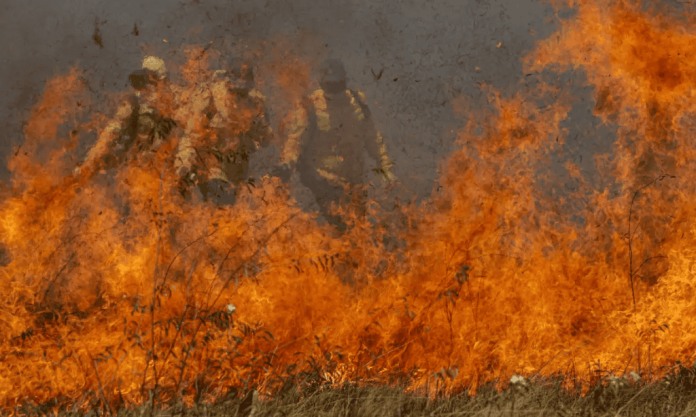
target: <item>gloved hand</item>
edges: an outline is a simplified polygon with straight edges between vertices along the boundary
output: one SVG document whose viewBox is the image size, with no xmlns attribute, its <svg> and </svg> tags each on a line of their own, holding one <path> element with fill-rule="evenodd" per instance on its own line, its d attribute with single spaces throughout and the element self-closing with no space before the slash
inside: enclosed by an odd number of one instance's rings
<svg viewBox="0 0 696 417">
<path fill-rule="evenodd" d="M 383 179 L 387 186 L 395 182 L 397 178 L 396 177 L 395 175 L 388 170 L 384 170 L 383 173 Z"/>
<path fill-rule="evenodd" d="M 76 179 L 82 177 L 90 176 L 93 174 L 96 167 L 90 165 L 86 163 L 85 164 L 79 165 L 74 168 L 72 174 L 73 179 Z"/>
<path fill-rule="evenodd" d="M 278 166 L 273 169 L 271 175 L 277 177 L 281 179 L 281 181 L 286 183 L 289 182 L 290 178 L 292 177 L 293 169 L 290 167 L 286 165 L 280 165 L 282 166 Z"/>
<path fill-rule="evenodd" d="M 377 173 L 381 176 L 384 183 L 384 185 L 389 185 L 393 183 L 397 180 L 396 176 L 392 173 L 391 172 L 389 168 L 376 168 L 372 170 Z"/>
<path fill-rule="evenodd" d="M 185 169 L 178 171 L 179 177 L 177 184 L 177 188 L 180 194 L 185 198 L 189 196 L 192 188 L 195 186 L 196 180 L 196 173 Z"/>
</svg>

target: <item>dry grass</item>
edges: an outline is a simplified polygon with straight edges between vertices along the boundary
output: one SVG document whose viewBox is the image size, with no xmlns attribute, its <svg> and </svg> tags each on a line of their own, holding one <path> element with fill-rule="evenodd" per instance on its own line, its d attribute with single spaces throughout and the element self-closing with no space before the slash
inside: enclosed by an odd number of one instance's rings
<svg viewBox="0 0 696 417">
<path fill-rule="evenodd" d="M 338 416 L 342 417 L 385 416 L 393 417 L 420 416 L 634 416 L 691 416 L 696 412 L 696 385 L 694 381 L 694 369 L 680 367 L 679 371 L 668 374 L 660 383 L 648 385 L 640 381 L 629 382 L 624 378 L 607 377 L 602 379 L 583 397 L 566 392 L 562 387 L 563 376 L 545 378 L 531 384 L 525 381 L 511 384 L 509 388 L 498 393 L 491 383 L 478 388 L 477 396 L 469 396 L 466 391 L 449 398 L 427 398 L 422 395 L 407 393 L 400 387 L 345 385 L 341 388 L 332 388 L 315 373 L 306 374 L 304 380 L 298 384 L 288 383 L 271 399 L 258 400 L 258 391 L 251 389 L 241 396 L 239 390 L 231 388 L 228 394 L 212 404 L 200 400 L 190 408 L 177 401 L 158 407 L 147 404 L 136 407 L 122 405 L 118 410 L 108 411 L 99 403 L 100 393 L 93 393 L 92 410 L 86 413 L 60 405 L 59 397 L 47 404 L 35 405 L 26 404 L 15 410 L 18 415 L 55 416 L 61 417 L 115 415 L 121 417 L 227 416 L 260 417 Z"/>
</svg>

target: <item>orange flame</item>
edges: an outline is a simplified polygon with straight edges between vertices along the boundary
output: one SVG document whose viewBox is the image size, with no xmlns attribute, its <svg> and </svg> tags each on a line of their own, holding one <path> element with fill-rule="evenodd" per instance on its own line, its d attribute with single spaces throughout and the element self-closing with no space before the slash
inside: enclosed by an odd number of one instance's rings
<svg viewBox="0 0 696 417">
<path fill-rule="evenodd" d="M 0 275 L 6 301 L 0 308 L 0 399 L 5 410 L 29 400 L 40 403 L 56 397 L 86 408 L 89 393 L 112 406 L 146 402 L 152 390 L 160 402 L 180 397 L 187 402 L 220 398 L 230 386 L 256 385 L 268 396 L 280 389 L 282 377 L 316 369 L 320 377 L 336 385 L 351 381 L 392 384 L 407 376 L 409 390 L 422 390 L 435 382 L 446 395 L 494 381 L 501 390 L 513 374 L 544 377 L 559 372 L 567 376 L 565 388 L 587 390 L 596 363 L 606 370 L 652 371 L 652 379 L 661 377 L 671 360 L 692 358 L 696 324 L 693 320 L 694 200 L 692 143 L 689 139 L 693 72 L 683 57 L 691 56 L 692 34 L 677 20 L 644 12 L 632 4 L 597 1 L 578 4 L 578 14 L 525 58 L 526 72 L 540 71 L 552 65 L 586 70 L 587 82 L 597 87 L 596 115 L 619 129 L 614 154 L 595 158 L 607 181 L 617 183 L 618 194 L 609 187 L 592 188 L 575 164 L 565 164 L 579 191 L 561 197 L 543 187 L 554 179 L 539 169 L 568 133 L 561 125 L 575 100 L 563 87 L 540 83 L 536 91 L 508 96 L 483 85 L 492 111 L 471 111 L 463 97 L 455 102 L 457 112 L 471 119 L 458 135 L 461 148 L 450 157 L 442 179 L 445 187 L 424 204 L 401 207 L 399 213 L 382 213 L 374 203 L 369 210 L 370 223 L 346 208 L 354 227 L 340 238 L 298 208 L 275 178 L 263 178 L 256 188 L 244 189 L 233 208 L 185 201 L 177 196 L 171 155 L 179 138 L 176 131 L 157 153 L 120 168 L 112 184 L 99 176 L 80 182 L 60 171 L 77 133 L 61 138 L 59 126 L 78 115 L 74 101 L 82 94 L 77 69 L 49 84 L 27 123 L 27 151 L 11 158 L 15 191 L 2 205 L 1 235 L 13 258 Z M 196 48 L 180 71 L 185 85 L 160 103 L 176 119 L 199 120 L 190 106 L 180 106 L 212 74 Z M 276 81 L 292 97 L 303 94 L 309 65 L 279 58 L 264 79 Z M 570 221 L 566 209 L 577 201 L 586 201 L 583 225 Z M 63 147 L 41 165 L 38 148 L 53 140 Z M 534 101 L 551 96 L 553 103 L 540 109 Z M 341 283 L 347 274 L 355 279 L 352 287 Z M 235 120 L 248 120 L 249 113 L 238 112 Z"/>
</svg>

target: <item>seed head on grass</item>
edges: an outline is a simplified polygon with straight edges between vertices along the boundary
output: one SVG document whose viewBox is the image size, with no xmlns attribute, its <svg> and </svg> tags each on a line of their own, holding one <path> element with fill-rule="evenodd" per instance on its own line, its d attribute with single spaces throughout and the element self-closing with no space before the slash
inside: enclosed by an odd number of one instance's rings
<svg viewBox="0 0 696 417">
<path fill-rule="evenodd" d="M 513 375 L 510 380 L 510 388 L 519 393 L 525 393 L 529 391 L 531 387 L 529 382 L 522 376 L 517 375 Z"/>
<path fill-rule="evenodd" d="M 616 397 L 618 395 L 619 391 L 626 388 L 630 386 L 628 382 L 626 377 L 617 377 L 612 374 L 609 377 L 609 387 Z"/>
<path fill-rule="evenodd" d="M 528 386 L 529 382 L 522 376 L 517 375 L 513 375 L 510 380 L 510 384 L 513 385 L 517 385 Z"/>
<path fill-rule="evenodd" d="M 637 372 L 633 371 L 629 373 L 629 375 L 633 380 L 634 383 L 639 383 L 639 382 L 641 379 L 640 375 Z"/>
</svg>

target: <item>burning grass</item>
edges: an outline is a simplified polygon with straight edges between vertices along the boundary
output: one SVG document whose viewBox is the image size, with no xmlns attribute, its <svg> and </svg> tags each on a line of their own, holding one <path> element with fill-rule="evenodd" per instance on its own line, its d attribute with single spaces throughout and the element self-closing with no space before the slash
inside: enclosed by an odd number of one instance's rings
<svg viewBox="0 0 696 417">
<path fill-rule="evenodd" d="M 559 197 L 540 185 L 555 180 L 540 169 L 568 134 L 561 124 L 575 99 L 567 92 L 539 81 L 537 90 L 508 96 L 484 85 L 491 111 L 470 112 L 468 125 L 460 132 L 460 149 L 450 156 L 441 182 L 445 185 L 427 203 L 404 205 L 393 212 L 382 212 L 379 200 L 370 205 L 368 222 L 347 210 L 353 227 L 340 238 L 299 209 L 277 178 L 265 177 L 241 192 L 235 206 L 219 207 L 178 196 L 172 156 L 181 131 L 175 130 L 160 149 L 107 172 L 72 174 L 69 157 L 81 132 L 104 127 L 99 116 L 83 123 L 88 96 L 77 69 L 52 81 L 33 110 L 25 131 L 26 143 L 12 156 L 13 192 L 1 205 L 0 236 L 12 257 L 0 274 L 5 301 L 0 307 L 0 408 L 18 413 L 20 404 L 70 404 L 80 410 L 99 406 L 106 411 L 143 403 L 192 405 L 215 401 L 255 387 L 265 399 L 300 389 L 305 408 L 324 385 L 340 387 L 348 383 L 392 385 L 433 397 L 477 392 L 493 380 L 500 391 L 515 373 L 532 379 L 563 373 L 562 389 L 587 395 L 593 393 L 595 365 L 619 375 L 637 372 L 646 383 L 661 379 L 675 359 L 691 362 L 696 331 L 693 273 L 694 256 L 694 146 L 690 136 L 693 75 L 680 58 L 653 45 L 665 41 L 687 54 L 694 34 L 663 28 L 629 3 L 578 5 L 578 15 L 552 43 L 542 42 L 525 59 L 527 72 L 540 71 L 550 64 L 584 69 L 598 91 L 597 115 L 618 124 L 618 136 L 613 157 L 597 156 L 597 166 L 619 190 L 590 186 L 574 164 L 565 165 L 578 191 Z M 183 87 L 171 94 L 185 94 L 210 75 L 205 60 L 191 58 L 181 69 Z M 178 97 L 162 93 L 162 106 L 178 122 L 197 116 L 172 108 Z M 569 221 L 568 208 L 575 207 L 585 223 Z M 279 80 L 292 79 L 278 61 Z M 551 99 L 549 106 L 537 107 L 534 100 Z M 347 273 L 354 279 L 350 287 L 341 282 Z M 61 136 L 59 127 L 69 125 L 70 134 Z M 57 148 L 41 156 L 49 142 Z M 637 54 L 638 45 L 654 52 Z"/>
</svg>

